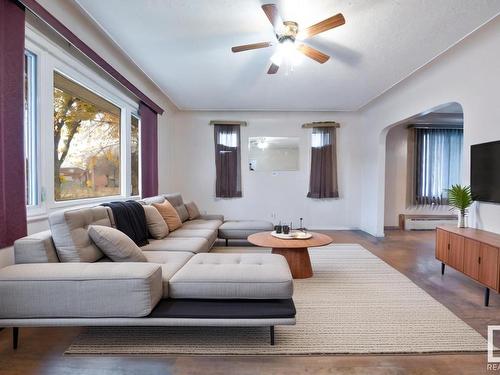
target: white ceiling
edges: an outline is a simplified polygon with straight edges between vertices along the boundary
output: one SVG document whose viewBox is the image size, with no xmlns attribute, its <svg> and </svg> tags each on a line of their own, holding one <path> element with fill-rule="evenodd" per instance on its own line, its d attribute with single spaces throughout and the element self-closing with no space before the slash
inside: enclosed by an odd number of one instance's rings
<svg viewBox="0 0 500 375">
<path fill-rule="evenodd" d="M 275 2 L 284 20 L 296 20 L 300 27 L 306 27 L 341 11 L 347 20 L 345 25 L 316 36 L 309 40 L 309 44 L 333 57 L 323 65 L 307 58 L 287 76 L 282 68 L 275 76 L 266 74 L 274 47 L 232 54 L 230 48 L 235 45 L 274 40 L 273 29 L 260 7 L 263 2 L 255 0 L 76 0 L 170 98 L 180 109 L 203 110 L 357 110 L 447 49 L 500 12 L 500 0 L 284 0 Z"/>
</svg>

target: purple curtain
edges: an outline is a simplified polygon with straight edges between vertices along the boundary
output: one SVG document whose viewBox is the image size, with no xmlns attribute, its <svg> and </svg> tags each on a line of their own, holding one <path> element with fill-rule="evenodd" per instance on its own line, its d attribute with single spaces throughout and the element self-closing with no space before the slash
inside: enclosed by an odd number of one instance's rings
<svg viewBox="0 0 500 375">
<path fill-rule="evenodd" d="M 0 248 L 12 245 L 15 240 L 26 235 L 27 231 L 26 212 L 24 150 L 23 123 L 24 44 L 25 16 L 24 10 L 10 0 L 0 0 Z"/>
<path fill-rule="evenodd" d="M 141 119 L 141 127 L 140 131 L 141 145 L 141 193 L 142 197 L 150 197 L 158 194 L 158 116 L 156 112 L 142 102 L 140 102 L 139 111 Z"/>
<path fill-rule="evenodd" d="M 338 196 L 336 149 L 335 127 L 317 127 L 313 129 L 312 138 L 311 161 L 310 182 L 309 191 L 306 197 L 313 198 L 337 198 Z"/>
<path fill-rule="evenodd" d="M 240 154 L 240 125 L 216 125 L 214 127 L 215 154 L 216 172 L 216 197 L 223 198 L 231 198 L 242 197 L 241 185 Z"/>
</svg>

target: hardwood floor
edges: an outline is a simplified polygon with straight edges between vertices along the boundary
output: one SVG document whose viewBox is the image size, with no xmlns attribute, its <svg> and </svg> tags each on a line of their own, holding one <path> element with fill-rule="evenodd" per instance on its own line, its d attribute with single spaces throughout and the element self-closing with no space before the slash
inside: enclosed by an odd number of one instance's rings
<svg viewBox="0 0 500 375">
<path fill-rule="evenodd" d="M 496 373 L 487 369 L 486 354 L 407 355 L 371 355 L 361 356 L 347 355 L 286 357 L 282 356 L 268 357 L 209 357 L 191 356 L 149 357 L 139 356 L 129 357 L 107 356 L 82 357 L 64 356 L 63 352 L 79 332 L 79 328 L 36 328 L 20 330 L 20 348 L 16 351 L 11 350 L 11 329 L 0 330 L 0 374 L 48 374 L 52 375 L 67 374 L 238 374 L 371 374 L 467 374 Z M 490 299 L 490 307 L 483 307 L 483 288 L 462 274 L 447 267 L 444 277 L 440 273 L 440 263 L 434 259 L 434 232 L 402 232 L 388 230 L 386 238 L 378 239 L 359 231 L 322 231 L 334 237 L 334 243 L 359 243 L 408 277 L 479 332 L 486 337 L 487 324 L 500 324 L 500 296 L 492 292 Z"/>
</svg>

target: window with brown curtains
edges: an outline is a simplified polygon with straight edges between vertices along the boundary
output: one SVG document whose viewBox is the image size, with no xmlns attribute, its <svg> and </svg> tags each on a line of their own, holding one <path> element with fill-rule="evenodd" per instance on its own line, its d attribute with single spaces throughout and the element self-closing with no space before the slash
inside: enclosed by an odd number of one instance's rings
<svg viewBox="0 0 500 375">
<path fill-rule="evenodd" d="M 312 129 L 311 150 L 311 165 L 309 191 L 306 197 L 313 198 L 338 198 L 337 169 L 336 144 L 336 138 L 335 127 L 315 127 Z"/>
<path fill-rule="evenodd" d="M 215 152 L 216 174 L 216 197 L 221 198 L 229 198 L 242 197 L 241 180 L 241 158 L 240 135 L 240 125 L 226 124 L 218 124 L 214 123 L 214 130 Z"/>
</svg>

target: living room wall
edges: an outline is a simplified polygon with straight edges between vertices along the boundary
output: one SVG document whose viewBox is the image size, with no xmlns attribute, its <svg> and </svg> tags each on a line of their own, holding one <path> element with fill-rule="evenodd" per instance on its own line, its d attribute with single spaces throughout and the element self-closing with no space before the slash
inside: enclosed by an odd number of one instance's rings
<svg viewBox="0 0 500 375">
<path fill-rule="evenodd" d="M 223 213 L 227 218 L 240 219 L 263 219 L 276 222 L 280 220 L 298 225 L 300 216 L 304 218 L 304 226 L 316 229 L 343 229 L 359 227 L 360 200 L 360 152 L 358 132 L 360 124 L 359 116 L 355 113 L 335 112 L 207 112 L 182 111 L 177 113 L 175 117 L 173 150 L 175 163 L 174 170 L 175 190 L 181 191 L 185 199 L 195 201 L 202 210 L 211 213 Z M 339 190 L 340 198 L 319 200 L 307 198 L 310 166 L 310 144 L 311 130 L 301 128 L 302 124 L 314 121 L 326 121 L 328 120 L 338 121 L 342 126 L 337 130 Z M 214 129 L 208 124 L 212 120 L 232 120 L 247 121 L 248 126 L 241 128 L 241 156 L 243 197 L 234 199 L 215 199 Z M 248 167 L 248 136 L 278 136 L 298 137 L 300 141 L 300 166 L 298 171 L 280 172 L 249 172 Z"/>
<path fill-rule="evenodd" d="M 500 42 L 500 17 L 497 17 L 427 65 L 373 101 L 360 111 L 363 123 L 363 160 L 361 229 L 377 236 L 383 236 L 384 216 L 385 169 L 386 137 L 388 129 L 397 122 L 444 103 L 457 102 L 462 105 L 464 113 L 464 154 L 463 183 L 468 185 L 470 170 L 470 145 L 500 139 L 500 65 L 496 56 Z M 500 233 L 500 204 L 476 203 L 471 211 L 470 224 L 475 227 Z"/>
</svg>

